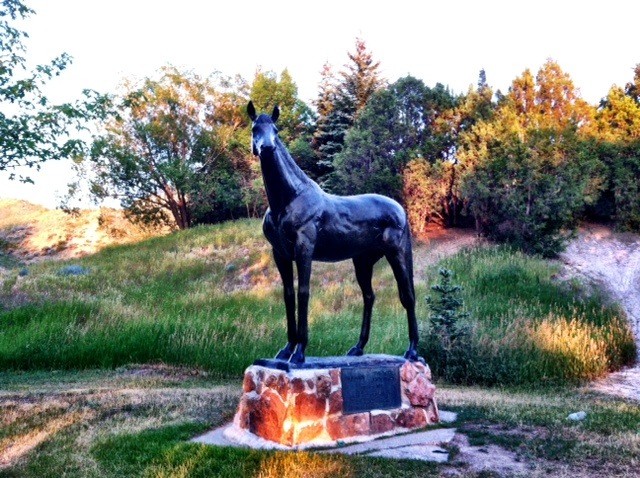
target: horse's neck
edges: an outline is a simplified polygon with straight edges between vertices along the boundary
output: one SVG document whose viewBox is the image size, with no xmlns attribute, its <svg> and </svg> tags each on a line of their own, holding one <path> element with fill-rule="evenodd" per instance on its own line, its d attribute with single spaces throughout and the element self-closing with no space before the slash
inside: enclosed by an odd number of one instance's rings
<svg viewBox="0 0 640 478">
<path fill-rule="evenodd" d="M 305 174 L 295 162 L 279 139 L 277 139 L 273 159 L 268 161 L 261 161 L 261 167 L 269 205 L 272 211 L 277 212 L 284 210 L 287 206 L 291 202 L 305 190 L 314 185 L 313 181 Z"/>
</svg>

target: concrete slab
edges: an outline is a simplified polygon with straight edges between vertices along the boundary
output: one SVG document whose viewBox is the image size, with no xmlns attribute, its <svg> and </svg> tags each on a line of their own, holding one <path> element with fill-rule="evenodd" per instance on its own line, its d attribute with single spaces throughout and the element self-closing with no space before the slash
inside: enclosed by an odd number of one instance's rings
<svg viewBox="0 0 640 478">
<path fill-rule="evenodd" d="M 207 445 L 251 448 L 267 450 L 297 450 L 312 449 L 320 453 L 340 453 L 348 455 L 362 455 L 401 459 L 422 460 L 443 463 L 449 459 L 449 452 L 441 446 L 452 441 L 456 432 L 455 428 L 440 428 L 413 433 L 409 432 L 403 435 L 396 435 L 374 439 L 370 437 L 352 437 L 349 444 L 340 441 L 327 444 L 315 444 L 311 443 L 303 446 L 289 447 L 263 439 L 237 427 L 232 424 L 228 424 L 190 440 L 194 443 L 202 443 Z M 440 410 L 440 422 L 445 423 L 451 423 L 457 421 L 457 414 Z M 319 448 L 319 446 L 329 446 L 332 448 Z"/>
<path fill-rule="evenodd" d="M 384 450 L 380 450 L 366 455 L 370 456 L 397 459 L 405 459 L 418 460 L 441 463 L 446 463 L 449 458 L 449 452 L 441 447 L 434 445 L 417 445 L 405 447 Z"/>
<path fill-rule="evenodd" d="M 449 455 L 448 451 L 441 446 L 453 441 L 456 430 L 452 428 L 433 429 L 419 432 L 374 439 L 363 437 L 366 441 L 349 444 L 341 442 L 332 443 L 332 448 L 318 448 L 318 444 L 310 444 L 306 446 L 288 447 L 261 438 L 228 424 L 192 439 L 191 442 L 217 446 L 239 447 L 259 449 L 296 450 L 312 449 L 320 453 L 361 455 L 400 459 L 410 459 L 437 462 L 447 462 Z"/>
<path fill-rule="evenodd" d="M 440 410 L 439 413 L 440 423 L 452 423 L 456 421 L 457 419 L 457 413 L 448 411 L 444 411 Z"/>
<path fill-rule="evenodd" d="M 378 439 L 362 443 L 323 450 L 320 450 L 324 453 L 363 454 L 370 454 L 375 451 L 397 449 L 405 447 L 417 446 L 438 445 L 445 443 L 449 443 L 453 438 L 456 430 L 452 428 L 448 429 L 440 429 L 430 430 Z"/>
</svg>

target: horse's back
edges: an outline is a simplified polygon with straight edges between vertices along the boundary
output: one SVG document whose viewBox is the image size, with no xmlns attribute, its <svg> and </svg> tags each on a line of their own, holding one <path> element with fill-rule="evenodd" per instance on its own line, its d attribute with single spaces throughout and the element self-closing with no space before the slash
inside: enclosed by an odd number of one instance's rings
<svg viewBox="0 0 640 478">
<path fill-rule="evenodd" d="M 407 222 L 407 217 L 405 211 L 399 203 L 388 197 L 376 194 L 365 194 L 353 196 L 329 196 L 329 199 L 333 204 L 327 209 L 336 211 L 340 218 L 356 224 L 360 223 L 378 226 L 384 228 L 393 227 L 401 230 L 405 229 Z"/>
<path fill-rule="evenodd" d="M 403 247 L 409 233 L 407 219 L 405 211 L 396 201 L 384 196 L 373 194 L 340 197 L 328 195 L 327 202 L 322 215 L 318 220 L 318 238 L 314 255 L 315 260 L 328 261 L 335 261 L 351 258 L 363 254 L 376 254 L 385 255 L 392 249 Z"/>
</svg>

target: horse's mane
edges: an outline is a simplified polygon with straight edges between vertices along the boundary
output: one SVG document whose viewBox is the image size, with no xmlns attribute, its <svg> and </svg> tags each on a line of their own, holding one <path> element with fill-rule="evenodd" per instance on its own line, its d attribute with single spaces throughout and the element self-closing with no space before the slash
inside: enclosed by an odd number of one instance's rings
<svg viewBox="0 0 640 478">
<path fill-rule="evenodd" d="M 283 162 L 286 168 L 292 175 L 291 179 L 295 179 L 298 184 L 293 186 L 298 190 L 300 190 L 307 187 L 312 184 L 315 184 L 297 164 L 280 138 L 276 135 L 275 139 L 276 145 L 274 154 L 278 157 L 278 160 Z"/>
</svg>

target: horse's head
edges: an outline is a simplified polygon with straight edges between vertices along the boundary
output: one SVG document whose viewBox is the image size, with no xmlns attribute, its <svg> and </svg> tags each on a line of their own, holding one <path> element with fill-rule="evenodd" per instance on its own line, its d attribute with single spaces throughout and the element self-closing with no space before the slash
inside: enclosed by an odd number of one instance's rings
<svg viewBox="0 0 640 478">
<path fill-rule="evenodd" d="M 252 128 L 252 151 L 254 155 L 259 156 L 264 152 L 274 152 L 276 145 L 277 130 L 275 123 L 279 116 L 279 109 L 276 104 L 271 115 L 264 114 L 256 115 L 254 104 L 250 101 L 247 107 L 247 112 L 253 123 Z"/>
</svg>

